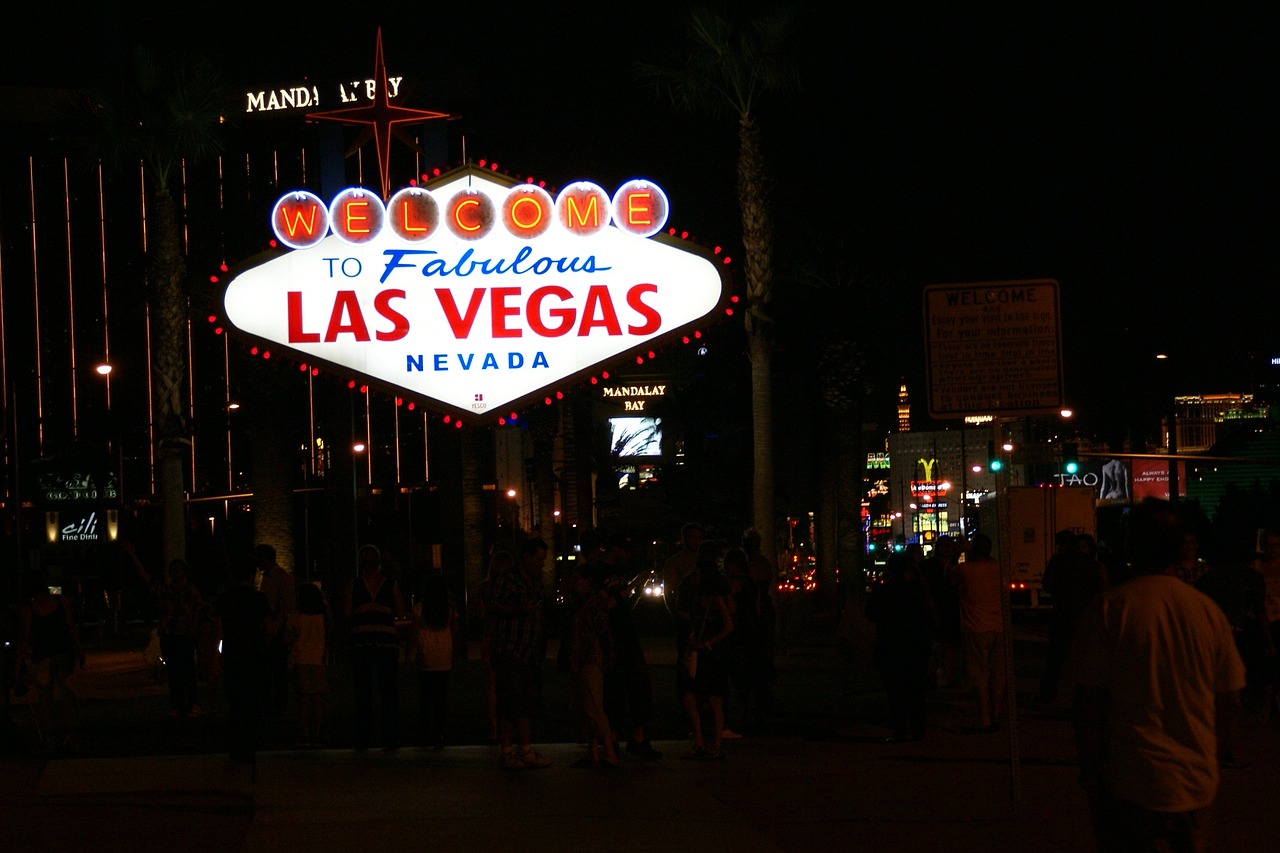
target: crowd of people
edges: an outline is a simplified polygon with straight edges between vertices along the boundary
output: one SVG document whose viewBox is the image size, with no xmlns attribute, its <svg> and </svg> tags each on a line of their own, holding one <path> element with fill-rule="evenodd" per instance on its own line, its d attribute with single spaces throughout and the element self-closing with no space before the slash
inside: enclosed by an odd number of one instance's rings
<svg viewBox="0 0 1280 853">
<path fill-rule="evenodd" d="M 1263 724 L 1276 717 L 1280 673 L 1280 531 L 1262 531 L 1252 556 L 1207 563 L 1199 554 L 1199 539 L 1182 525 L 1173 507 L 1164 501 L 1146 500 L 1128 511 L 1123 560 L 1109 565 L 1099 558 L 1093 537 L 1070 530 L 1058 531 L 1042 585 L 1052 605 L 1045 657 L 1035 701 L 1071 708 L 1083 786 L 1100 850 L 1205 849 L 1221 769 L 1244 766 L 1233 749 L 1235 725 L 1242 710 L 1254 709 Z M 1005 649 L 1008 629 L 999 562 L 991 557 L 992 541 L 980 532 L 967 540 L 942 536 L 927 557 L 919 546 L 902 543 L 868 598 L 865 615 L 875 626 L 874 657 L 885 687 L 891 743 L 922 739 L 925 731 L 925 698 L 930 689 L 966 687 L 973 698 L 974 724 L 950 731 L 969 733 L 997 732 L 1007 704 Z"/>
<path fill-rule="evenodd" d="M 448 696 L 450 672 L 465 650 L 462 619 L 442 573 L 430 570 L 409 590 L 373 544 L 358 549 L 355 576 L 329 591 L 314 582 L 299 582 L 279 562 L 271 544 L 257 544 L 250 560 L 233 561 L 224 589 L 202 591 L 183 559 L 174 559 L 162 570 L 150 568 L 128 541 L 121 541 L 122 556 L 147 591 L 157 668 L 169 687 L 168 715 L 176 725 L 204 716 L 214 704 L 225 714 L 228 752 L 234 761 L 251 763 L 266 718 L 275 732 L 292 725 L 299 748 L 347 742 L 357 749 L 397 750 L 404 742 L 442 750 L 451 726 Z M 542 680 L 550 641 L 559 640 L 557 668 L 568 677 L 574 713 L 580 718 L 586 751 L 577 767 L 617 767 L 620 753 L 650 760 L 663 756 L 649 737 L 658 701 L 633 607 L 640 573 L 632 564 L 636 548 L 628 535 L 586 530 L 570 562 L 571 574 L 550 591 L 543 585 L 552 575 L 546 543 L 534 537 L 492 552 L 470 616 L 478 631 L 486 680 L 483 714 L 502 769 L 539 769 L 552 763 L 534 748 L 533 723 L 543 713 Z M 723 758 L 722 743 L 763 722 L 770 710 L 773 678 L 774 571 L 759 553 L 759 537 L 751 530 L 728 550 L 704 538 L 700 524 L 683 527 L 679 547 L 661 568 L 674 648 L 682 661 L 674 703 L 688 716 L 692 744 L 680 757 L 705 761 Z M 27 578 L 32 594 L 23 610 L 15 680 L 39 689 L 40 737 L 44 744 L 74 747 L 76 699 L 73 674 L 85 659 L 69 602 L 42 578 Z M 352 690 L 351 732 L 331 732 L 328 694 L 337 661 L 345 661 Z M 399 683 L 406 667 L 417 680 L 417 731 L 401 731 Z"/>
<path fill-rule="evenodd" d="M 1168 503 L 1147 500 L 1129 510 L 1124 562 L 1104 564 L 1091 537 L 1060 530 L 1042 584 L 1053 605 L 1037 701 L 1073 707 L 1082 783 L 1094 817 L 1100 849 L 1142 849 L 1153 840 L 1170 840 L 1179 849 L 1201 849 L 1221 768 L 1241 765 L 1233 749 L 1233 720 L 1249 707 L 1266 723 L 1280 712 L 1280 531 L 1263 531 L 1252 558 L 1207 563 Z M 233 760 L 252 762 L 262 714 L 283 715 L 292 698 L 300 746 L 329 742 L 325 711 L 335 647 L 345 649 L 354 691 L 351 742 L 356 749 L 401 747 L 399 665 L 406 661 L 417 675 L 419 717 L 415 743 L 438 750 L 446 744 L 449 675 L 462 650 L 459 615 L 442 574 L 429 571 L 410 596 L 372 544 L 359 549 L 356 575 L 338 590 L 333 608 L 315 583 L 297 584 L 268 544 L 259 544 L 251 561 L 236 564 L 232 586 L 206 601 L 179 559 L 153 575 L 128 547 L 124 551 L 156 601 L 156 636 L 167 670 L 172 718 L 199 717 L 199 681 L 220 683 L 227 716 L 228 750 Z M 475 608 L 486 679 L 484 718 L 503 770 L 541 769 L 552 763 L 535 748 L 534 724 L 544 712 L 542 683 L 552 625 L 562 625 L 556 669 L 567 675 L 586 750 L 575 767 L 616 768 L 623 752 L 648 760 L 662 755 L 649 738 L 657 701 L 631 604 L 638 587 L 630 537 L 586 531 L 558 596 L 548 596 L 548 546 L 536 537 L 492 553 Z M 930 689 L 967 689 L 972 697 L 973 723 L 952 732 L 998 732 L 1005 710 L 1009 615 L 991 539 L 979 532 L 966 540 L 942 536 L 929 554 L 904 542 L 867 598 L 865 615 L 875 628 L 874 659 L 884 683 L 891 743 L 925 738 L 925 699 Z M 690 523 L 659 572 L 673 628 L 676 702 L 687 717 L 691 743 L 678 757 L 708 762 L 724 758 L 724 743 L 767 721 L 772 710 L 776 575 L 752 530 L 727 549 Z M 66 745 L 75 743 L 75 695 L 70 678 L 85 657 L 67 601 L 43 578 L 32 578 L 21 618 L 15 681 L 36 686 L 42 736 Z"/>
</svg>

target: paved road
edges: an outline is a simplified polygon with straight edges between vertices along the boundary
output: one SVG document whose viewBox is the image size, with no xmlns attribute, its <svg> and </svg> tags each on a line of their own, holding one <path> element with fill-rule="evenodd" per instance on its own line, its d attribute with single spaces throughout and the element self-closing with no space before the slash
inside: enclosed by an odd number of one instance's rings
<svg viewBox="0 0 1280 853">
<path fill-rule="evenodd" d="M 293 750 L 290 719 L 269 721 L 255 779 L 248 767 L 233 765 L 221 753 L 222 722 L 216 703 L 207 717 L 175 724 L 166 717 L 167 696 L 142 663 L 139 644 L 100 643 L 82 680 L 82 747 L 74 753 L 18 754 L 0 763 L 0 820 L 7 850 L 339 850 L 430 845 L 443 850 L 806 850 L 1089 851 L 1087 817 L 1076 787 L 1069 723 L 1062 707 L 1021 707 L 1016 734 L 962 735 L 951 730 L 967 721 L 972 707 L 961 691 L 935 691 L 930 700 L 930 731 L 923 743 L 883 745 L 883 701 L 861 640 L 841 646 L 828 637 L 808 637 L 779 654 L 779 706 L 774 727 L 728 744 L 724 763 L 691 763 L 675 758 L 688 744 L 687 729 L 674 703 L 672 654 L 665 640 L 649 641 L 659 711 L 653 734 L 665 756 L 654 763 L 626 755 L 618 770 L 577 770 L 567 766 L 583 753 L 568 706 L 566 677 L 547 670 L 547 708 L 535 738 L 556 766 L 546 771 L 501 772 L 484 733 L 479 699 L 482 677 L 474 653 L 453 675 L 451 745 L 440 753 L 411 747 L 391 753 L 345 749 L 350 697 L 342 671 L 333 672 L 332 742 L 324 749 Z M 1249 719 L 1240 734 L 1241 753 L 1253 766 L 1225 773 L 1217 832 L 1218 850 L 1271 850 L 1280 834 L 1280 816 L 1271 806 L 1280 784 L 1280 730 Z M 1032 695 L 1043 645 L 1034 628 L 1017 634 L 1020 696 Z M 19 747 L 28 746 L 32 732 L 17 708 Z M 412 690 L 404 690 L 404 720 L 414 711 Z M 1018 769 L 1011 768 L 1011 743 L 1017 743 Z"/>
</svg>

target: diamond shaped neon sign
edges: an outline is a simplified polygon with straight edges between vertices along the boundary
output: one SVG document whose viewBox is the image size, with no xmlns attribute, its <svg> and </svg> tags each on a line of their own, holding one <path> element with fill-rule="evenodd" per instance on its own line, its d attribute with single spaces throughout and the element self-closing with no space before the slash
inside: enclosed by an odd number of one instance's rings
<svg viewBox="0 0 1280 853">
<path fill-rule="evenodd" d="M 225 288 L 224 307 L 231 322 L 243 332 L 307 361 L 355 374 L 398 395 L 422 398 L 469 417 L 495 417 L 587 375 L 602 365 L 650 351 L 664 339 L 687 331 L 717 312 L 728 295 L 728 279 L 709 253 L 654 233 L 666 222 L 667 200 L 658 187 L 643 181 L 627 182 L 611 199 L 592 183 L 571 184 L 555 199 L 481 170 L 465 166 L 423 188 L 399 192 L 387 204 L 360 188 L 342 191 L 329 206 L 310 194 L 292 193 L 278 201 L 272 222 L 282 240 L 296 249 L 238 274 Z"/>
</svg>

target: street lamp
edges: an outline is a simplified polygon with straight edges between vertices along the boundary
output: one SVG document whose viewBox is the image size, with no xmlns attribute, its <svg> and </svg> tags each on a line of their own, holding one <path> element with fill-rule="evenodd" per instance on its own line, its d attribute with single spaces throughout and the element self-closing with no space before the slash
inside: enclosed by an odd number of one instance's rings
<svg viewBox="0 0 1280 853">
<path fill-rule="evenodd" d="M 516 535 L 519 528 L 518 520 L 519 506 L 517 501 L 518 493 L 515 488 L 507 488 L 506 495 L 509 501 L 510 526 L 514 548 Z"/>
<path fill-rule="evenodd" d="M 351 447 L 352 452 L 351 465 L 352 500 L 352 541 L 356 548 L 356 558 L 358 561 L 358 553 L 360 545 L 358 481 L 357 472 L 359 456 L 366 451 L 366 443 L 356 440 Z"/>
</svg>

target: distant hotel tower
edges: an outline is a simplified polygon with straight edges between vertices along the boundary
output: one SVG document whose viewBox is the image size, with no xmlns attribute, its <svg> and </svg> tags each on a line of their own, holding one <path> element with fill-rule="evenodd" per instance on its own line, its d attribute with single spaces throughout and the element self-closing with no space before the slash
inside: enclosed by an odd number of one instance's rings
<svg viewBox="0 0 1280 853">
<path fill-rule="evenodd" d="M 898 403 L 897 407 L 898 415 L 898 429 L 900 433 L 905 433 L 910 432 L 910 407 L 909 398 L 905 381 L 900 387 L 898 394 Z"/>
</svg>

